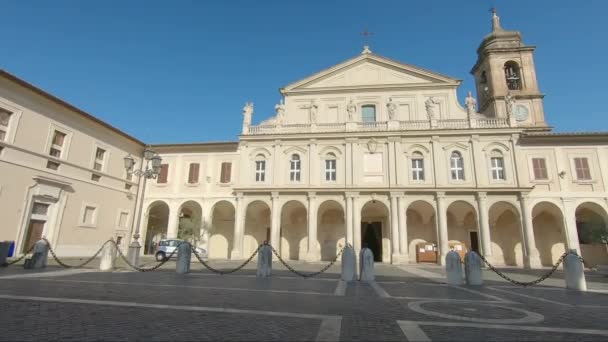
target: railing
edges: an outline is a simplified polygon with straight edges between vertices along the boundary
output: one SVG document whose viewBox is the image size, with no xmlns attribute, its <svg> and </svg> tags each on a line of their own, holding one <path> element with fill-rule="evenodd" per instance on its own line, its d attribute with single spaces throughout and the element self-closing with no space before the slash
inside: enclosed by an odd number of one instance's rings
<svg viewBox="0 0 608 342">
<path fill-rule="evenodd" d="M 312 124 L 304 123 L 280 125 L 260 125 L 248 127 L 245 134 L 252 135 L 291 133 L 335 132 L 356 131 L 376 131 L 399 130 L 420 130 L 443 129 L 495 128 L 503 128 L 510 127 L 509 120 L 502 118 L 489 118 L 487 119 L 453 119 L 432 121 L 428 120 L 396 121 L 355 122 L 341 123 L 324 123 Z"/>
</svg>

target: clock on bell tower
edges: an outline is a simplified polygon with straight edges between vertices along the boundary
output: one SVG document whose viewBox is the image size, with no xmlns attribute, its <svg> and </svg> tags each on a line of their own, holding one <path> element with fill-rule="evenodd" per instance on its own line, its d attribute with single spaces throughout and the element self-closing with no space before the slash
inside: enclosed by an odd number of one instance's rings
<svg viewBox="0 0 608 342">
<path fill-rule="evenodd" d="M 477 50 L 478 58 L 471 72 L 475 79 L 480 114 L 481 113 L 489 117 L 502 118 L 514 120 L 518 126 L 539 127 L 537 128 L 547 127 L 544 116 L 543 101 L 544 95 L 539 91 L 533 55 L 535 47 L 524 45 L 520 32 L 504 30 L 500 24 L 500 20 L 495 9 L 492 9 L 492 32 L 485 36 Z"/>
</svg>

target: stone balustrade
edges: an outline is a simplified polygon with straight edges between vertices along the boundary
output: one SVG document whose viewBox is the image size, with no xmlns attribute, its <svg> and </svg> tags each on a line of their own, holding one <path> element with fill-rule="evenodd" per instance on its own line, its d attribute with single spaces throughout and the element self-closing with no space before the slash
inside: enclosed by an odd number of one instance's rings
<svg viewBox="0 0 608 342">
<path fill-rule="evenodd" d="M 334 123 L 323 123 L 311 124 L 305 123 L 278 125 L 274 124 L 268 124 L 253 126 L 249 126 L 245 134 L 251 135 L 298 133 L 331 132 L 362 131 L 414 130 L 455 129 L 484 128 L 505 128 L 513 126 L 508 119 L 500 118 L 487 118 L 482 119 L 458 119 L 436 120 L 388 121 L 360 122 Z"/>
</svg>

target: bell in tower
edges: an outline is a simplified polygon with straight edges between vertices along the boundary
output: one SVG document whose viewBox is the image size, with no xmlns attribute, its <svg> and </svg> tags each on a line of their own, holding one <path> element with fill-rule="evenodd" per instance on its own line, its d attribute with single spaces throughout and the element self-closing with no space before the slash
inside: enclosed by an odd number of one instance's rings
<svg viewBox="0 0 608 342">
<path fill-rule="evenodd" d="M 475 79 L 478 100 L 481 113 L 489 117 L 502 118 L 508 119 L 518 126 L 536 127 L 541 128 L 547 127 L 544 116 L 543 103 L 544 95 L 539 92 L 533 55 L 535 47 L 524 45 L 520 32 L 506 30 L 502 28 L 496 9 L 492 9 L 492 32 L 485 36 L 477 50 L 478 58 L 471 72 Z"/>
</svg>

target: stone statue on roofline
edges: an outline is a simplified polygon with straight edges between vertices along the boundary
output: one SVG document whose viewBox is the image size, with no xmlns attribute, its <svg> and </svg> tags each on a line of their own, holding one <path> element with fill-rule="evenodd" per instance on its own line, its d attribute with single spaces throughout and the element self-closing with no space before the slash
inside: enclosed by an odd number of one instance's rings
<svg viewBox="0 0 608 342">
<path fill-rule="evenodd" d="M 277 104 L 275 106 L 275 114 L 276 112 L 275 118 L 275 122 L 277 125 L 281 125 L 282 124 L 284 119 L 285 109 L 284 101 L 282 100 Z"/>
<path fill-rule="evenodd" d="M 251 102 L 246 102 L 245 106 L 243 108 L 243 126 L 250 126 L 252 121 L 252 117 L 254 110 L 254 104 Z"/>
<path fill-rule="evenodd" d="M 425 102 L 425 106 L 428 118 L 429 119 L 431 120 L 436 119 L 436 108 L 438 104 L 440 104 L 439 100 L 437 100 L 432 96 L 430 96 Z"/>
<path fill-rule="evenodd" d="M 389 98 L 389 100 L 386 106 L 387 106 L 388 116 L 389 116 L 389 120 L 395 120 L 396 118 L 397 110 L 397 106 L 392 100 L 392 98 Z"/>
<path fill-rule="evenodd" d="M 474 117 L 475 114 L 477 110 L 477 102 L 475 98 L 472 95 L 471 91 L 469 91 L 467 96 L 465 100 L 465 104 L 466 106 L 468 117 L 470 118 Z"/>
</svg>

